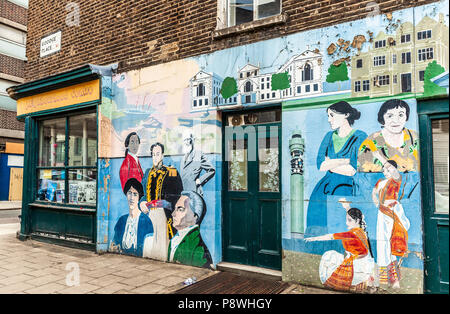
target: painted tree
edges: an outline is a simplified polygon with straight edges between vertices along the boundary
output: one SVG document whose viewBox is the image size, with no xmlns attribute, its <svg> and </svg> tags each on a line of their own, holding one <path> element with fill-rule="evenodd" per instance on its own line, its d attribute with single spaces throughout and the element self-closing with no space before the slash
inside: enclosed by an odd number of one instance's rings
<svg viewBox="0 0 450 314">
<path fill-rule="evenodd" d="M 238 91 L 237 84 L 235 79 L 231 77 L 226 77 L 222 83 L 220 93 L 224 99 L 227 99 L 231 97 L 237 93 Z"/>
<path fill-rule="evenodd" d="M 333 64 L 332 63 L 328 69 L 328 74 L 326 78 L 326 82 L 331 83 L 339 82 L 338 83 L 338 88 L 340 91 L 340 81 L 345 81 L 349 80 L 347 67 L 346 62 L 342 62 L 337 66 Z"/>
<path fill-rule="evenodd" d="M 430 80 L 435 77 L 444 72 L 445 72 L 445 69 L 435 61 L 431 61 L 433 62 L 430 62 L 425 70 L 424 77 L 424 96 L 428 96 L 444 94 L 446 93 L 446 89 L 437 85 Z"/>
<path fill-rule="evenodd" d="M 290 88 L 290 83 L 289 76 L 287 72 L 282 72 L 284 73 L 276 73 L 271 76 L 271 89 L 274 90 L 283 90 L 289 88 Z"/>
</svg>

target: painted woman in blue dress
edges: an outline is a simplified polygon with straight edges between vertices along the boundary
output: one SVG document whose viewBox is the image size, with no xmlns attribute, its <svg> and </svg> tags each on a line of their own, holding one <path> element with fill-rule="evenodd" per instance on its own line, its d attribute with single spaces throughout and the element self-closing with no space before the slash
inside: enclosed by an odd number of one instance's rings
<svg viewBox="0 0 450 314">
<path fill-rule="evenodd" d="M 146 237 L 153 236 L 154 232 L 153 224 L 149 217 L 146 214 L 142 213 L 139 207 L 139 200 L 144 195 L 142 184 L 135 178 L 129 178 L 125 184 L 123 191 L 127 198 L 129 209 L 129 213 L 122 216 L 118 219 L 114 228 L 114 238 L 110 245 L 110 251 L 142 257 L 144 244 Z"/>
<path fill-rule="evenodd" d="M 309 235 L 315 235 L 327 232 L 327 197 L 331 195 L 344 196 L 352 196 L 354 193 L 354 183 L 353 178 L 357 169 L 357 163 L 358 151 L 362 142 L 367 138 L 367 134 L 362 131 L 353 129 L 352 126 L 355 120 L 360 119 L 361 113 L 345 101 L 340 101 L 327 108 L 328 120 L 332 130 L 326 134 L 319 148 L 317 159 L 317 166 L 320 171 L 326 172 L 325 176 L 318 182 L 310 196 L 309 204 L 307 212 L 307 228 L 305 233 Z"/>
</svg>

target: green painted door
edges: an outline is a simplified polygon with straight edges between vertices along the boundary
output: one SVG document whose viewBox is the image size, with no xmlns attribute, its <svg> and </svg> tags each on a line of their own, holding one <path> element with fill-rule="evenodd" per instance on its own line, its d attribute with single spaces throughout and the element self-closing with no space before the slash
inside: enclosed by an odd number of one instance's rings
<svg viewBox="0 0 450 314">
<path fill-rule="evenodd" d="M 281 126 L 278 122 L 269 124 L 240 126 L 226 126 L 224 134 L 224 180 L 223 217 L 224 243 L 223 247 L 224 261 L 273 269 L 281 269 L 281 219 L 280 166 L 280 152 Z"/>
<path fill-rule="evenodd" d="M 424 275 L 425 293 L 449 293 L 449 112 L 448 100 L 419 103 L 419 115 L 421 147 L 422 193 L 424 224 L 425 276 Z"/>
</svg>

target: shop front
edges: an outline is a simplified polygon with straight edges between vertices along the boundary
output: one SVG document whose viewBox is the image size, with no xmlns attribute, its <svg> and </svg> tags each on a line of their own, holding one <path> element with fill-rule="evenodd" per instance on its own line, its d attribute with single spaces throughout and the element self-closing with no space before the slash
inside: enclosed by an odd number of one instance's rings
<svg viewBox="0 0 450 314">
<path fill-rule="evenodd" d="M 448 242 L 441 241 L 445 250 L 430 245 L 434 239 L 424 237 L 424 230 L 431 230 L 443 240 L 448 233 L 448 208 L 427 212 L 435 194 L 448 203 L 448 155 L 436 155 L 438 173 L 434 190 L 426 191 L 428 173 L 426 155 L 435 132 L 442 146 L 448 136 L 448 112 L 429 112 L 435 105 L 419 101 L 425 97 L 448 97 L 448 91 L 438 89 L 430 79 L 448 70 L 448 55 L 438 53 L 438 45 L 448 46 L 448 40 L 438 36 L 448 31 L 448 22 L 442 12 L 448 11 L 448 2 L 393 12 L 393 17 L 401 27 L 386 35 L 384 24 L 369 27 L 365 19 L 230 48 L 212 53 L 122 72 L 112 67 L 88 66 L 10 89 L 10 95 L 19 102 L 19 118 L 26 121 L 24 192 L 21 235 L 103 251 L 215 269 L 223 262 L 274 270 L 283 280 L 332 289 L 359 292 L 423 293 L 428 283 L 424 278 L 429 268 L 437 272 L 449 263 L 427 265 L 425 256 L 430 248 L 441 261 L 448 260 Z M 448 271 L 435 285 L 448 290 Z M 362 42 L 361 30 L 376 36 Z M 416 51 L 419 61 L 402 51 Z M 336 48 L 348 42 L 348 49 Z M 417 43 L 407 39 L 421 37 Z"/>
<path fill-rule="evenodd" d="M 101 102 L 101 76 L 97 74 L 95 67 L 87 66 L 78 69 L 26 84 L 10 88 L 9 93 L 18 103 L 18 119 L 25 121 L 25 152 L 22 208 L 20 238 L 30 238 L 95 250 L 97 209 L 97 169 L 98 133 L 97 112 Z"/>
</svg>

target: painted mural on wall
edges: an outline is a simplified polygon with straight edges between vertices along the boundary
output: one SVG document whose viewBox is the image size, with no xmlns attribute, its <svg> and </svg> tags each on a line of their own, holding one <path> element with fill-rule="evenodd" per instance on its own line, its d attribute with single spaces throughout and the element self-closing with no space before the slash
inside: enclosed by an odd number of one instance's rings
<svg viewBox="0 0 450 314">
<path fill-rule="evenodd" d="M 335 289 L 359 291 L 389 288 L 402 289 L 402 272 L 411 276 L 411 269 L 421 269 L 422 245 L 422 232 L 418 160 L 417 115 L 410 114 L 416 110 L 415 100 L 390 99 L 383 102 L 352 105 L 344 101 L 338 101 L 325 108 L 288 112 L 293 121 L 300 121 L 306 124 L 287 123 L 286 132 L 293 134 L 298 133 L 297 128 L 303 124 L 302 134 L 305 150 L 303 161 L 305 165 L 304 194 L 306 209 L 303 218 L 306 229 L 295 232 L 302 236 L 284 242 L 288 248 L 294 242 L 300 247 L 302 252 L 321 256 L 317 271 L 317 275 L 324 286 Z M 315 120 L 314 126 L 305 122 Z M 316 131 L 330 129 L 325 133 Z M 403 285 L 411 285 L 407 280 Z M 319 240 L 323 245 L 317 245 Z"/>
<path fill-rule="evenodd" d="M 314 269 L 307 275 L 297 268 L 298 278 L 315 277 L 308 282 L 338 289 L 377 289 L 384 286 L 405 289 L 419 281 L 423 271 L 419 171 L 417 112 L 415 97 L 449 93 L 434 83 L 434 78 L 448 71 L 448 17 L 442 13 L 448 10 L 447 2 L 381 15 L 379 23 L 373 24 L 367 19 L 228 49 L 205 55 L 115 75 L 110 82 L 110 95 L 99 115 L 100 124 L 101 192 L 99 199 L 109 211 L 107 241 L 111 249 L 134 255 L 207 267 L 221 260 L 220 172 L 222 135 L 220 110 L 283 104 L 283 156 L 291 156 L 290 163 L 281 164 L 282 174 L 283 219 L 283 251 L 298 253 L 300 262 L 306 255 L 315 257 Z"/>
</svg>

